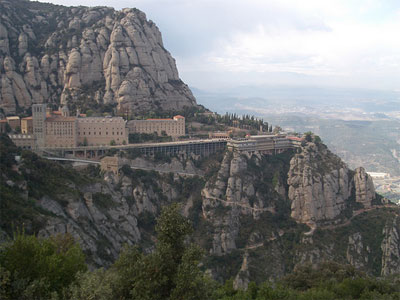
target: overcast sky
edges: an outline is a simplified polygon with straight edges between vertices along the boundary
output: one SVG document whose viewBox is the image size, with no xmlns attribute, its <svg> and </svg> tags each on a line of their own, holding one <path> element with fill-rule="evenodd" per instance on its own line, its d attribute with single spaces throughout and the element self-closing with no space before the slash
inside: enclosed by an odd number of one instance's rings
<svg viewBox="0 0 400 300">
<path fill-rule="evenodd" d="M 147 17 L 155 22 L 162 32 L 165 46 L 177 60 L 178 68 L 182 79 L 191 86 L 205 89 L 221 86 L 226 87 L 238 85 L 295 85 L 369 88 L 400 91 L 400 0 L 202 0 L 88 0 L 84 2 L 77 0 L 48 0 L 40 2 L 49 2 L 66 5 L 111 6 L 120 9 L 126 7 L 137 7 L 146 13 Z"/>
</svg>

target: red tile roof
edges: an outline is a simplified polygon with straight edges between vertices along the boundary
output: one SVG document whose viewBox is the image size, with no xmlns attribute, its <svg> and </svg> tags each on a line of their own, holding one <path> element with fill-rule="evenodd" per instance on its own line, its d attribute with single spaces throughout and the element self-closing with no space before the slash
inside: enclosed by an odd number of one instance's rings
<svg viewBox="0 0 400 300">
<path fill-rule="evenodd" d="M 302 141 L 305 139 L 293 136 L 288 136 L 287 138 L 290 140 L 298 141 Z"/>
</svg>

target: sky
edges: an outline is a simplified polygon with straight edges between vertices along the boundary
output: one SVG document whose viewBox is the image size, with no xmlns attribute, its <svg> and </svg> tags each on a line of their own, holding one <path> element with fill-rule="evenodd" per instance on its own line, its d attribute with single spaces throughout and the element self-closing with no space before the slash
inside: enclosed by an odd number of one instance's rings
<svg viewBox="0 0 400 300">
<path fill-rule="evenodd" d="M 135 7 L 145 12 L 148 18 L 154 21 L 162 32 L 164 44 L 176 60 L 181 78 L 191 86 L 203 89 L 214 89 L 241 86 L 313 86 L 347 88 L 363 88 L 396 91 L 400 91 L 400 1 L 396 0 L 207 0 L 90 0 L 84 2 L 75 0 L 45 0 L 41 1 L 71 6 L 83 5 L 90 6 L 111 6 L 117 9 L 128 7 Z"/>
</svg>

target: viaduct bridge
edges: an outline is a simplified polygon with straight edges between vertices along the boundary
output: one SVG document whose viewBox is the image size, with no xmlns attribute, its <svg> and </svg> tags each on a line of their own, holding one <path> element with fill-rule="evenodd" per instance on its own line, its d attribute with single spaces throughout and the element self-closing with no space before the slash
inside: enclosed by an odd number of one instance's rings
<svg viewBox="0 0 400 300">
<path fill-rule="evenodd" d="M 206 156 L 215 152 L 226 149 L 227 141 L 220 139 L 206 139 L 202 140 L 195 140 L 171 142 L 155 143 L 148 143 L 134 144 L 110 146 L 111 145 L 97 146 L 81 146 L 70 148 L 42 148 L 41 150 L 46 156 L 71 157 L 91 159 L 97 159 L 105 155 L 108 151 L 117 150 L 133 150 L 146 155 L 158 153 L 169 155 L 177 154 L 181 152 L 192 153 L 203 156 Z"/>
<path fill-rule="evenodd" d="M 258 151 L 265 154 L 277 154 L 300 146 L 302 142 L 302 138 L 284 136 L 284 135 L 272 135 L 250 136 L 249 138 L 236 140 L 214 139 L 191 140 L 185 141 L 168 142 L 158 143 L 146 143 L 110 146 L 111 145 L 93 146 L 82 146 L 67 148 L 44 148 L 40 149 L 43 154 L 48 156 L 65 157 L 70 158 L 72 157 L 86 159 L 97 159 L 105 155 L 110 151 L 115 150 L 132 150 L 145 155 L 152 155 L 158 153 L 166 155 L 171 155 L 183 152 L 206 156 L 221 150 L 229 149 L 231 151 L 240 151 L 253 152 Z"/>
</svg>

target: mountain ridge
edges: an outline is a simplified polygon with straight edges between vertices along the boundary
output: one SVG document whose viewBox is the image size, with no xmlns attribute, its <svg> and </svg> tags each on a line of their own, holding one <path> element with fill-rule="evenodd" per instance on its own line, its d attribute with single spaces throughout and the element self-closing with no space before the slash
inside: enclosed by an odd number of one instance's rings
<svg viewBox="0 0 400 300">
<path fill-rule="evenodd" d="M 400 273 L 400 245 L 398 235 L 400 231 L 399 208 L 394 205 L 383 204 L 383 199 L 371 190 L 372 179 L 361 169 L 354 171 L 350 170 L 322 144 L 316 146 L 314 142 L 309 142 L 297 151 L 273 155 L 225 152 L 203 158 L 192 155 L 181 155 L 159 160 L 144 157 L 140 158 L 130 152 L 120 153 L 123 166 L 119 175 L 109 172 L 102 174 L 92 168 L 78 172 L 54 162 L 47 161 L 25 151 L 21 153 L 7 138 L 3 136 L 0 145 L 7 163 L 3 163 L 0 185 L 2 196 L 2 231 L 12 236 L 12 226 L 24 226 L 29 233 L 35 232 L 44 237 L 68 232 L 80 243 L 93 267 L 108 266 L 116 259 L 124 243 L 138 245 L 146 252 L 151 252 L 155 243 L 154 223 L 163 206 L 176 202 L 180 204 L 184 215 L 192 222 L 194 229 L 193 240 L 207 252 L 202 265 L 216 279 L 223 281 L 233 277 L 237 287 L 246 288 L 250 281 L 262 282 L 268 279 L 278 278 L 290 273 L 298 266 L 308 263 L 317 264 L 327 261 L 350 264 L 374 276 Z M 131 165 L 137 166 L 138 159 L 144 164 L 150 164 L 158 168 L 171 170 L 171 174 L 131 169 Z M 201 176 L 182 176 L 189 169 L 190 173 L 205 174 Z M 319 157 L 318 161 L 307 159 L 308 155 Z M 21 161 L 15 161 L 14 156 L 22 154 Z"/>
<path fill-rule="evenodd" d="M 118 11 L 108 7 L 68 7 L 21 0 L 14 1 L 2 0 L 0 4 L 1 11 L 0 18 L 0 106 L 7 115 L 30 109 L 31 104 L 47 102 L 54 105 L 65 104 L 86 108 L 85 104 L 117 106 L 118 110 L 133 113 L 145 112 L 151 110 L 177 110 L 196 105 L 196 101 L 187 85 L 180 80 L 175 61 L 163 45 L 161 34 L 156 25 L 146 19 L 146 15 L 138 9 L 125 9 Z"/>
</svg>

